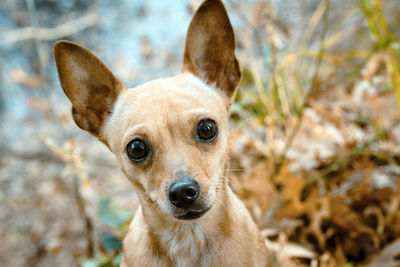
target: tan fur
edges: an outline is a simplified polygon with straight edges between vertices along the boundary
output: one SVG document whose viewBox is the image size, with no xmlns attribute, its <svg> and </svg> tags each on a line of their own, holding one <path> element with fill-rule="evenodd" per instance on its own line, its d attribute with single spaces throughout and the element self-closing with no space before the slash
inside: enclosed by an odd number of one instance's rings
<svg viewBox="0 0 400 267">
<path fill-rule="evenodd" d="M 244 205 L 232 192 L 224 175 L 228 154 L 228 112 L 241 76 L 234 52 L 235 44 L 234 34 L 222 2 L 218 0 L 207 0 L 200 7 L 189 26 L 184 57 L 183 73 L 176 76 L 152 81 L 132 89 L 127 90 L 99 59 L 85 49 L 73 43 L 62 41 L 55 44 L 55 56 L 62 88 L 72 102 L 74 121 L 83 129 L 88 131 L 105 143 L 115 155 L 122 170 L 135 187 L 141 203 L 124 242 L 124 255 L 121 266 L 270 266 L 270 261 L 264 241 Z M 187 211 L 171 204 L 166 193 L 172 182 L 182 177 L 194 177 L 201 189 L 195 205 L 207 211 L 201 218 L 190 220 L 176 219 Z M 134 162 L 127 156 L 126 147 L 133 138 L 142 138 L 151 148 L 151 152 L 146 160 L 140 163 Z M 196 139 L 197 124 L 203 118 L 209 118 L 216 122 L 219 130 L 217 138 L 209 144 Z"/>
</svg>

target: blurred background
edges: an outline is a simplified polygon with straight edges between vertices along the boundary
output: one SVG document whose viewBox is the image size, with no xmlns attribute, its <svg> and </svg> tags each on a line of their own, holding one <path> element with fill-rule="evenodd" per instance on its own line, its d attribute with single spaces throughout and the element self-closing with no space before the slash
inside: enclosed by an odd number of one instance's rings
<svg viewBox="0 0 400 267">
<path fill-rule="evenodd" d="M 400 6 L 398 0 L 291 0 L 224 0 L 236 33 L 237 54 L 243 70 L 243 76 L 231 117 L 231 163 L 225 174 L 231 178 L 233 189 L 246 204 L 281 266 L 400 266 L 400 41 Z M 1 0 L 0 9 L 0 266 L 117 266 L 121 258 L 121 242 L 138 204 L 134 189 L 120 171 L 114 158 L 105 146 L 73 124 L 70 113 L 70 103 L 62 91 L 58 81 L 52 50 L 55 41 L 62 39 L 76 42 L 88 48 L 104 61 L 129 88 L 156 78 L 177 74 L 180 70 L 186 30 L 200 0 L 69 0 Z"/>
</svg>

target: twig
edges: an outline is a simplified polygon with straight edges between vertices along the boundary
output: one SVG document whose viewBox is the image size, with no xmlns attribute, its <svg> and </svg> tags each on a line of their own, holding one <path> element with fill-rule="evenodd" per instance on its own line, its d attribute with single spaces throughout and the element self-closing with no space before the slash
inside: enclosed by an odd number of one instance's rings
<svg viewBox="0 0 400 267">
<path fill-rule="evenodd" d="M 97 14 L 88 14 L 75 20 L 64 23 L 53 28 L 46 28 L 31 26 L 3 33 L 0 42 L 1 45 L 5 45 L 14 43 L 22 41 L 32 40 L 47 41 L 56 40 L 61 38 L 78 32 L 94 26 L 99 23 L 99 18 Z"/>
<path fill-rule="evenodd" d="M 80 188 L 81 188 L 80 178 L 79 180 L 75 174 L 72 178 L 73 184 L 73 192 L 76 203 L 77 204 L 80 217 L 83 221 L 85 226 L 85 231 L 87 243 L 87 254 L 88 258 L 90 258 L 94 256 L 94 249 L 93 226 L 92 222 L 85 209 L 85 201 L 82 196 Z"/>
</svg>

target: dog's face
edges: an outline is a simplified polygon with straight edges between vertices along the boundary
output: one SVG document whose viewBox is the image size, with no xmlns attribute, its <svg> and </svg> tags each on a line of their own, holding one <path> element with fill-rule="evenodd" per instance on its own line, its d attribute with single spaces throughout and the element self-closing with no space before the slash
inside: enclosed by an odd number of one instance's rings
<svg viewBox="0 0 400 267">
<path fill-rule="evenodd" d="M 107 145 L 116 156 L 123 171 L 137 189 L 142 200 L 150 203 L 157 211 L 180 220 L 199 218 L 218 201 L 218 193 L 223 185 L 223 172 L 227 158 L 228 142 L 228 112 L 240 79 L 240 73 L 234 52 L 235 42 L 233 31 L 222 3 L 218 0 L 207 0 L 200 6 L 191 23 L 187 34 L 182 74 L 173 77 L 151 81 L 128 91 L 103 63 L 87 50 L 73 43 L 62 41 L 55 44 L 55 56 L 60 80 L 64 91 L 71 101 L 73 118 L 78 126 L 94 135 Z"/>
<path fill-rule="evenodd" d="M 130 180 L 141 189 L 140 192 L 165 213 L 180 219 L 192 219 L 199 216 L 212 207 L 215 200 L 218 186 L 222 181 L 223 170 L 226 159 L 228 135 L 226 100 L 215 90 L 206 85 L 191 74 L 182 74 L 174 77 L 156 80 L 127 91 L 118 99 L 115 110 L 105 127 L 105 138 L 111 149 L 117 157 L 123 171 Z"/>
</svg>

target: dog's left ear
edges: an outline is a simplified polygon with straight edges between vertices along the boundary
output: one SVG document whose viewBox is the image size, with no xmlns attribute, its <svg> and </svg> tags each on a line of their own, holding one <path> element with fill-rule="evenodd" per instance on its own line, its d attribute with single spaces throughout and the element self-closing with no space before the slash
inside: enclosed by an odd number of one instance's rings
<svg viewBox="0 0 400 267">
<path fill-rule="evenodd" d="M 186 38 L 185 48 L 182 71 L 188 71 L 204 81 L 213 85 L 222 90 L 229 100 L 229 107 L 233 99 L 241 77 L 241 73 L 237 59 L 235 55 L 235 36 L 228 16 L 223 4 L 220 0 L 206 0 L 201 5 L 196 12 L 189 27 Z"/>
</svg>

